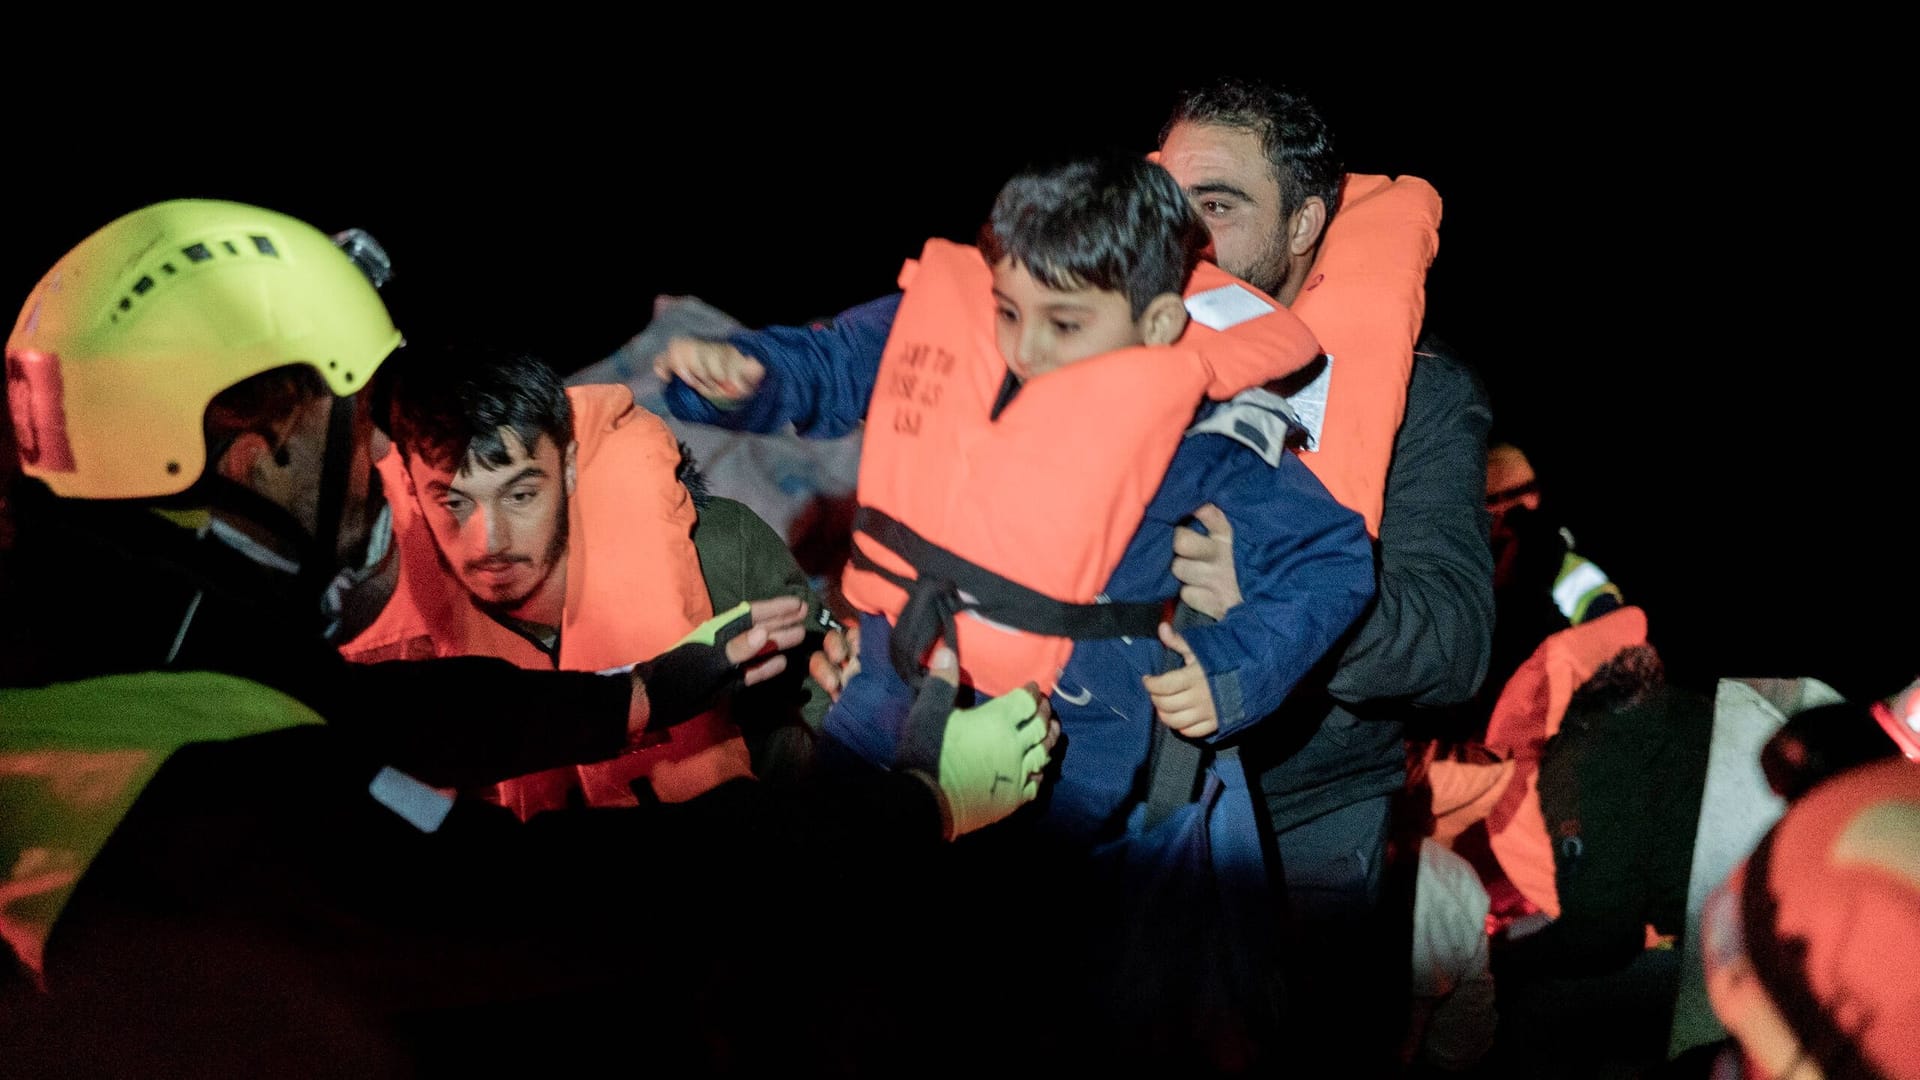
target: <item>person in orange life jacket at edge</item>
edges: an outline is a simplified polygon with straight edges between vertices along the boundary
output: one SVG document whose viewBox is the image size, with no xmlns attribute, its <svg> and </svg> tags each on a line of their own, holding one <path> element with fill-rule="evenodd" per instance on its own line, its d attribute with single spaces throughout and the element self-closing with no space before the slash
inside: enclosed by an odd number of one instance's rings
<svg viewBox="0 0 1920 1080">
<path fill-rule="evenodd" d="M 920 705 L 912 691 L 928 641 L 956 639 L 964 684 L 987 695 L 1023 677 L 1051 688 L 1069 747 L 1037 823 L 1046 838 L 1080 849 L 1121 843 L 1145 828 L 1147 767 L 1157 728 L 1208 741 L 1221 755 L 1187 777 L 1210 822 L 1214 871 L 1257 912 L 1269 905 L 1250 796 L 1231 744 L 1248 723 L 1270 712 L 1357 616 L 1371 595 L 1372 559 L 1364 528 L 1287 449 L 1295 423 L 1280 400 L 1257 385 L 1303 366 L 1319 349 L 1284 308 L 1198 258 L 1206 237 L 1194 210 L 1160 167 L 1136 158 L 1073 163 L 1019 174 L 1003 188 L 977 250 L 933 240 L 902 275 L 903 293 L 851 309 L 823 326 L 743 332 L 723 343 L 676 340 L 658 362 L 675 416 L 761 432 L 793 422 L 802 435 L 834 436 L 866 419 L 855 558 L 843 588 L 861 610 L 858 669 L 827 716 L 828 743 L 875 765 L 910 759 Z M 1179 587 L 1169 570 L 1172 530 L 1208 499 L 1224 505 L 1240 531 L 1252 597 L 1229 621 L 1177 630 L 1161 623 Z M 1122 222 L 1145 221 L 1172 234 L 1155 244 L 1128 235 Z M 1258 967 L 1266 945 L 1239 947 L 1230 962 Z M 1257 915 L 1237 922 L 1234 937 L 1256 934 Z"/>
<path fill-rule="evenodd" d="M 1771 787 L 1788 802 L 1784 813 L 1748 856 L 1707 899 L 1701 927 L 1706 984 L 1713 1010 L 1731 1035 L 1731 1053 L 1721 1054 L 1714 1075 L 1749 1080 L 1870 1078 L 1874 1080 L 1920 1080 L 1920 960 L 1920 750 L 1920 680 L 1886 700 L 1829 705 L 1797 715 L 1764 748 L 1761 760 Z"/>
<path fill-rule="evenodd" d="M 937 773 L 880 775 L 870 787 L 779 792 L 733 782 L 679 807 L 552 814 L 522 825 L 499 808 L 444 793 L 555 766 L 603 759 L 710 708 L 715 697 L 774 675 L 802 636 L 803 602 L 776 598 L 706 623 L 686 641 L 618 676 L 519 669 L 488 657 L 352 666 L 325 637 L 321 593 L 342 562 L 359 566 L 379 505 L 364 387 L 401 338 L 362 269 L 309 224 L 256 206 L 179 199 L 138 209 L 97 230 L 60 260 L 28 298 L 7 342 L 8 403 L 22 474 L 8 497 L 16 528 L 0 574 L 0 754 L 11 812 L 0 816 L 0 850 L 15 853 L 0 880 L 0 933 L 37 984 L 6 1003 L 0 1057 L 31 1070 L 200 1062 L 220 1071 L 308 1068 L 337 1049 L 387 1061 L 419 1050 L 420 1022 L 477 1007 L 493 1021 L 450 1045 L 483 1059 L 512 1028 L 541 1040 L 540 1003 L 619 1001 L 654 1016 L 714 969 L 713 944 L 632 932 L 636 904 L 672 880 L 675 900 L 721 920 L 784 896 L 808 902 L 880 847 L 902 855 L 988 824 L 1024 803 L 1028 789 L 1004 779 L 1043 767 L 1048 740 L 1034 721 L 953 725 Z M 716 848 L 734 852 L 731 875 L 710 875 Z M 196 1035 L 214 1015 L 224 1019 L 214 1043 Z"/>
<path fill-rule="evenodd" d="M 793 595 L 812 601 L 804 576 L 779 538 L 743 505 L 706 495 L 693 464 L 659 418 L 636 407 L 624 385 L 565 388 L 548 365 L 526 356 L 461 345 L 425 355 L 407 349 L 383 378 L 396 451 L 378 462 L 385 490 L 395 492 L 393 530 L 401 564 L 398 586 L 376 620 L 340 649 L 351 660 L 428 656 L 492 655 L 528 668 L 607 671 L 655 654 L 713 616 L 751 597 Z M 679 803 L 738 776 L 789 780 L 804 774 L 812 735 L 795 707 L 804 700 L 816 724 L 827 698 L 800 686 L 798 664 L 781 676 L 611 761 L 546 771 L 501 783 L 495 797 L 523 819 L 574 800 L 593 806 L 634 805 L 640 779 L 646 796 Z M 731 714 L 753 729 L 753 760 Z"/>
</svg>

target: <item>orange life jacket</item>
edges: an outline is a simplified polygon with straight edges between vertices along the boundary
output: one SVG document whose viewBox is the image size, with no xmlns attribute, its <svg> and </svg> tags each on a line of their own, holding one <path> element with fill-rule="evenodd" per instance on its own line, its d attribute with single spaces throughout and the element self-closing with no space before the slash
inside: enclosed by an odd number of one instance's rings
<svg viewBox="0 0 1920 1080">
<path fill-rule="evenodd" d="M 689 493 L 675 476 L 681 457 L 676 438 L 659 418 L 636 407 L 625 385 L 570 387 L 576 442 L 576 483 L 570 498 L 566 593 L 557 667 L 569 671 L 600 671 L 644 661 L 663 653 L 714 613 L 691 536 L 696 514 Z M 444 568 L 415 500 L 400 496 L 407 490 L 403 464 L 397 450 L 378 463 L 393 509 L 394 539 L 401 561 L 398 587 L 380 617 L 340 651 L 355 661 L 477 655 L 503 658 L 527 669 L 553 669 L 556 660 L 473 606 L 463 586 Z M 569 791 L 578 785 L 590 806 L 634 805 L 628 783 L 645 775 L 663 802 L 685 801 L 729 779 L 751 775 L 747 751 L 738 730 L 721 715 L 710 713 L 672 729 L 670 740 L 604 762 L 531 774 L 499 785 L 498 799 L 523 817 L 565 804 Z"/>
<path fill-rule="evenodd" d="M 1033 603 L 1065 602 L 1079 612 L 1146 605 L 1094 605 L 1135 531 L 1203 395 L 1221 399 L 1301 369 L 1319 352 L 1314 338 L 1286 308 L 1208 263 L 1196 269 L 1185 298 L 1193 317 L 1180 340 L 1171 346 L 1126 348 L 1052 371 L 1027 383 L 996 418 L 991 414 L 1009 371 L 996 343 L 991 271 L 976 248 L 932 239 L 900 275 L 904 293 L 883 355 L 867 416 L 859 478 L 854 562 L 843 577 L 843 592 L 854 606 L 896 621 L 895 644 L 911 639 L 911 657 L 895 651 L 896 668 L 919 662 L 920 637 L 899 634 L 910 595 L 903 583 L 932 586 L 936 575 L 956 585 L 961 617 L 952 620 L 963 681 L 994 696 L 1033 681 L 1049 692 L 1077 637 L 1113 636 L 1126 631 L 1067 633 L 1065 624 L 1033 622 L 1014 630 L 988 585 L 1031 591 Z M 1158 613 L 1148 613 L 1144 633 L 1151 637 Z"/>
<path fill-rule="evenodd" d="M 1332 359 L 1320 439 L 1302 457 L 1338 502 L 1362 514 L 1370 534 L 1378 536 L 1388 466 L 1404 409 L 1415 344 L 1424 318 L 1426 273 L 1437 253 L 1441 201 L 1433 186 L 1420 178 L 1354 174 L 1347 176 L 1337 212 L 1332 216 L 1308 279 L 1291 306 Z"/>
</svg>

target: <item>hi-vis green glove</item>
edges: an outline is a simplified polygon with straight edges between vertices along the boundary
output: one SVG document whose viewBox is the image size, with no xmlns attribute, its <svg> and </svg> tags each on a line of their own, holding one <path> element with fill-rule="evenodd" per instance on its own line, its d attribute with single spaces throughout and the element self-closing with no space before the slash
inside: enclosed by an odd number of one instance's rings
<svg viewBox="0 0 1920 1080">
<path fill-rule="evenodd" d="M 939 764 L 939 785 L 946 796 L 952 818 L 953 838 L 1003 819 L 1038 795 L 1038 774 L 1046 768 L 1050 756 L 1044 744 L 1046 724 L 1037 714 L 1037 702 L 1031 693 L 1023 689 L 1010 692 L 975 708 L 955 710 L 949 718 Z"/>
<path fill-rule="evenodd" d="M 731 609 L 718 613 L 688 633 L 675 645 L 697 644 L 723 647 L 740 634 L 752 628 L 752 621 L 748 618 L 752 604 L 748 601 L 741 601 Z"/>
<path fill-rule="evenodd" d="M 744 601 L 726 612 L 716 615 L 687 634 L 674 648 L 633 668 L 633 675 L 645 686 L 649 707 L 647 731 L 659 732 L 707 711 L 718 698 L 744 685 L 744 670 L 727 659 L 726 646 L 735 636 L 752 629 L 751 604 Z"/>
<path fill-rule="evenodd" d="M 1047 722 L 1032 692 L 1015 690 L 971 709 L 951 709 L 952 694 L 921 692 L 910 715 L 901 765 L 937 778 L 946 814 L 948 840 L 1001 820 L 1038 795 L 1038 775 L 1048 766 Z M 938 649 L 926 686 L 941 682 L 950 688 L 957 676 L 956 662 L 950 649 Z M 937 746 L 937 761 L 923 760 L 932 746 Z"/>
</svg>

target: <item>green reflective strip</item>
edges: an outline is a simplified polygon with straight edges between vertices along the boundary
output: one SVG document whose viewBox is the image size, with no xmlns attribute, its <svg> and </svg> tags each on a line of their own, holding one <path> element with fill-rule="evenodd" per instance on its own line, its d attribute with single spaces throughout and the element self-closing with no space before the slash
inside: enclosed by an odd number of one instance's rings
<svg viewBox="0 0 1920 1080">
<path fill-rule="evenodd" d="M 0 841 L 0 930 L 23 960 L 38 971 L 44 941 L 79 878 L 164 761 L 177 748 L 191 742 L 218 741 L 323 721 L 317 713 L 282 693 L 244 679 L 204 672 L 168 672 L 110 676 L 28 689 L 0 689 Z"/>
<path fill-rule="evenodd" d="M 1590 605 L 1599 595 L 1610 594 L 1617 599 L 1623 599 L 1621 592 L 1595 564 L 1577 555 L 1570 553 L 1564 557 L 1562 568 L 1551 593 L 1557 607 L 1570 623 L 1576 625 L 1582 622 Z"/>
<path fill-rule="evenodd" d="M 0 689 L 0 749 L 173 749 L 188 742 L 228 739 L 299 725 L 323 723 L 322 717 L 296 700 L 260 683 L 214 672 L 150 672 L 102 677 L 35 688 Z"/>
</svg>

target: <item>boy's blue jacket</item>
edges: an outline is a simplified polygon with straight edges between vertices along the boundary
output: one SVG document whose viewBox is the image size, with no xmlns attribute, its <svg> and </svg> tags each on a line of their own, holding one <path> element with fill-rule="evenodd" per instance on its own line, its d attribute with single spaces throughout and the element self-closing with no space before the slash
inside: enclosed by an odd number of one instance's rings
<svg viewBox="0 0 1920 1080">
<path fill-rule="evenodd" d="M 1195 432 L 1183 440 L 1104 594 L 1108 600 L 1150 602 L 1176 596 L 1180 586 L 1171 573 L 1173 531 L 1204 503 L 1215 503 L 1233 524 L 1236 572 L 1245 601 L 1217 624 L 1189 628 L 1184 635 L 1209 677 L 1221 729 L 1209 741 L 1225 742 L 1275 709 L 1300 678 L 1329 652 L 1374 596 L 1373 548 L 1358 514 L 1339 505 L 1298 458 L 1280 447 L 1270 413 L 1265 424 L 1223 423 L 1224 433 Z M 775 432 L 790 422 L 803 437 L 834 437 L 853 430 L 864 416 L 899 299 L 897 294 L 850 309 L 831 320 L 802 327 L 775 327 L 733 335 L 728 342 L 766 367 L 756 395 L 731 410 L 719 410 L 677 380 L 666 388 L 667 407 L 680 419 L 748 431 Z M 1047 816 L 1072 833 L 1092 836 L 1112 831 L 1123 818 L 1146 760 L 1155 718 L 1141 679 L 1164 669 L 1171 654 L 1156 640 L 1122 638 L 1077 642 L 1052 699 L 1068 743 Z M 886 661 L 886 620 L 877 616 L 862 619 L 862 668 L 827 721 L 829 733 L 875 764 L 889 764 L 897 725 L 912 697 Z M 1205 402 L 1195 418 L 1200 424 L 1226 409 L 1259 421 L 1261 408 L 1245 395 L 1231 403 Z"/>
</svg>

